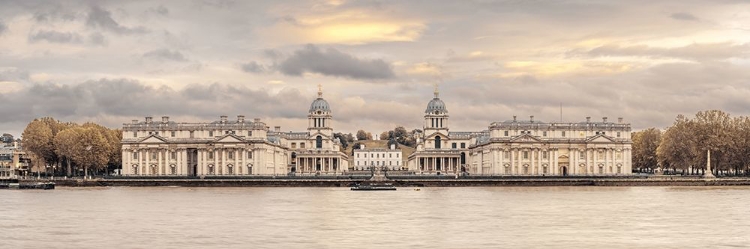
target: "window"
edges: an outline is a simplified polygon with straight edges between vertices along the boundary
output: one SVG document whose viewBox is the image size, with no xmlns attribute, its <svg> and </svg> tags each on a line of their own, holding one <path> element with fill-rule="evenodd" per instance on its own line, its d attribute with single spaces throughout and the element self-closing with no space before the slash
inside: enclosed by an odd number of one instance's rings
<svg viewBox="0 0 750 249">
<path fill-rule="evenodd" d="M 303 150 L 306 146 L 306 144 L 304 143 L 300 143 L 300 148 L 303 148 Z"/>
<path fill-rule="evenodd" d="M 561 136 L 564 137 L 566 136 L 566 132 L 564 131 L 563 130 Z"/>
<path fill-rule="evenodd" d="M 234 159 L 234 151 L 229 151 L 231 152 L 227 152 L 228 158 L 229 159 Z"/>
<path fill-rule="evenodd" d="M 547 135 L 547 131 L 543 131 L 543 137 L 546 137 Z"/>
<path fill-rule="evenodd" d="M 452 148 L 455 149 L 457 148 L 457 143 L 452 143 Z"/>
<path fill-rule="evenodd" d="M 157 152 L 151 152 L 151 160 L 157 160 Z"/>
<path fill-rule="evenodd" d="M 504 136 L 508 136 L 509 134 L 509 132 L 508 131 L 504 131 Z"/>
<path fill-rule="evenodd" d="M 598 160 L 603 160 L 604 158 L 604 153 L 603 151 L 599 151 L 598 154 Z"/>
<path fill-rule="evenodd" d="M 138 152 L 133 152 L 133 159 L 136 159 L 137 161 L 138 157 Z"/>
<path fill-rule="evenodd" d="M 176 160 L 177 158 L 177 153 L 175 152 L 171 152 L 171 159 L 172 159 Z"/>
<path fill-rule="evenodd" d="M 175 131 L 171 131 L 171 137 L 175 137 L 176 133 Z"/>
<path fill-rule="evenodd" d="M 543 151 L 542 154 L 543 159 L 547 159 L 548 158 L 547 151 Z"/>
<path fill-rule="evenodd" d="M 604 172 L 604 167 L 602 166 L 600 166 L 599 169 L 599 174 L 603 174 L 604 173 L 603 170 Z"/>
<path fill-rule="evenodd" d="M 511 168 L 508 166 L 506 166 L 505 169 L 505 174 L 511 174 Z"/>
<path fill-rule="evenodd" d="M 190 138 L 194 138 L 194 131 L 190 131 L 190 135 L 189 133 L 190 137 Z"/>
<path fill-rule="evenodd" d="M 506 151 L 502 154 L 504 154 L 504 158 L 507 159 L 509 158 L 510 153 L 507 151 Z"/>
<path fill-rule="evenodd" d="M 170 174 L 174 175 L 176 174 L 176 170 L 175 165 L 171 165 L 170 170 Z"/>
<path fill-rule="evenodd" d="M 296 148 L 296 143 L 291 143 L 291 148 L 294 148 L 292 149 Z"/>
<path fill-rule="evenodd" d="M 548 173 L 548 169 L 547 166 L 544 166 L 543 169 L 543 174 L 547 174 Z"/>
<path fill-rule="evenodd" d="M 215 152 L 212 151 L 208 152 L 208 159 L 210 159 L 210 160 L 214 159 L 214 153 Z"/>
<path fill-rule="evenodd" d="M 616 135 L 617 138 L 620 138 L 621 137 L 621 133 L 619 132 L 617 132 Z"/>
<path fill-rule="evenodd" d="M 248 158 L 248 159 L 252 159 L 252 152 L 250 151 L 247 152 Z"/>
<path fill-rule="evenodd" d="M 465 143 L 461 143 L 461 148 L 463 148 L 461 149 L 466 148 L 466 144 Z"/>
<path fill-rule="evenodd" d="M 621 168 L 619 165 L 617 168 L 617 173 L 620 174 L 621 174 Z"/>
<path fill-rule="evenodd" d="M 133 137 L 137 137 L 137 132 L 133 132 Z"/>
<path fill-rule="evenodd" d="M 618 160 L 621 160 L 622 158 L 622 153 L 618 152 L 615 153 Z"/>
<path fill-rule="evenodd" d="M 436 149 L 440 149 L 441 147 L 441 138 L 440 136 L 436 136 L 435 139 L 435 147 Z"/>
<path fill-rule="evenodd" d="M 586 155 L 585 151 L 580 151 L 579 154 L 579 158 L 580 160 L 584 160 L 586 159 L 585 157 L 585 153 Z"/>
<path fill-rule="evenodd" d="M 214 135 L 213 136 L 213 131 L 209 131 L 209 137 L 213 137 Z"/>
<path fill-rule="evenodd" d="M 209 165 L 208 168 L 208 173 L 211 175 L 215 174 L 214 173 L 214 167 L 213 165 Z"/>
<path fill-rule="evenodd" d="M 229 131 L 225 131 L 225 134 L 229 134 Z"/>
<path fill-rule="evenodd" d="M 523 159 L 528 159 L 529 158 L 529 154 L 528 151 L 524 151 L 523 154 Z"/>
<path fill-rule="evenodd" d="M 396 154 L 397 156 L 398 159 L 400 156 L 400 154 Z"/>
<path fill-rule="evenodd" d="M 227 173 L 231 175 L 234 174 L 233 167 L 232 165 L 229 165 L 227 169 Z"/>
<path fill-rule="evenodd" d="M 248 136 L 251 137 L 252 137 L 252 131 L 248 131 Z"/>
</svg>

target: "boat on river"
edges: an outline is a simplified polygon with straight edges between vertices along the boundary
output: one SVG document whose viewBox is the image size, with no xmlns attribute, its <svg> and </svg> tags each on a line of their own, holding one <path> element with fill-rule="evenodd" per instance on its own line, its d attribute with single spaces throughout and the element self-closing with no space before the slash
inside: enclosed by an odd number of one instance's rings
<svg viewBox="0 0 750 249">
<path fill-rule="evenodd" d="M 371 184 L 358 184 L 350 188 L 350 190 L 355 191 L 393 191 L 397 190 L 397 188 L 391 184 L 385 183 L 375 183 Z"/>
</svg>

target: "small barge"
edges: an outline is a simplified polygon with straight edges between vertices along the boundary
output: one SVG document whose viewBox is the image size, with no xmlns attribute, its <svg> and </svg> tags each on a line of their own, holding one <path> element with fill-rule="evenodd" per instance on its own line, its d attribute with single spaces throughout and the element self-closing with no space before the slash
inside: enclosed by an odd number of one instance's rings
<svg viewBox="0 0 750 249">
<path fill-rule="evenodd" d="M 20 182 L 16 179 L 6 179 L 4 180 L 0 180 L 0 189 L 36 189 L 51 190 L 55 189 L 55 182 Z"/>
<path fill-rule="evenodd" d="M 390 184 L 371 184 L 359 185 L 359 184 L 350 188 L 350 190 L 355 191 L 394 191 L 398 189 L 394 186 Z"/>
</svg>

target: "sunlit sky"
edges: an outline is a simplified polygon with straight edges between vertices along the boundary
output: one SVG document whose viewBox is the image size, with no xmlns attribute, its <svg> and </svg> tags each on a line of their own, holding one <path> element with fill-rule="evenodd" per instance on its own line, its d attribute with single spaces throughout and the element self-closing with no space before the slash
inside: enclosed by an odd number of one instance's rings
<svg viewBox="0 0 750 249">
<path fill-rule="evenodd" d="M 400 124 L 408 129 L 422 127 L 424 111 L 436 83 L 449 111 L 452 131 L 480 131 L 492 122 L 532 116 L 541 121 L 561 121 L 572 122 L 608 117 L 611 122 L 622 116 L 636 130 L 651 127 L 663 128 L 671 124 L 677 114 L 692 115 L 699 110 L 720 109 L 735 115 L 750 115 L 750 1 L 731 0 L 697 1 L 690 0 L 666 1 L 320 1 L 0 1 L 0 133 L 20 134 L 28 122 L 37 117 L 51 116 L 64 121 L 94 121 L 116 129 L 136 118 L 169 116 L 175 122 L 216 121 L 220 115 L 258 117 L 271 126 L 281 126 L 283 131 L 303 131 L 307 127 L 306 114 L 320 84 L 333 111 L 335 131 L 354 132 L 361 128 L 376 134 Z"/>
</svg>

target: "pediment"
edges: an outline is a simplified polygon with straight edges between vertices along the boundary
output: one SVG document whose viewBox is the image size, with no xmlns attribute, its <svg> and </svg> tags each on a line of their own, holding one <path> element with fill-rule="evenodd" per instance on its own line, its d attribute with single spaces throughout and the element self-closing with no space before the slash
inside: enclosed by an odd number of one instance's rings
<svg viewBox="0 0 750 249">
<path fill-rule="evenodd" d="M 440 132 L 435 132 L 425 137 L 425 139 L 433 139 L 437 136 L 439 136 L 444 140 L 449 139 L 449 136 Z"/>
<path fill-rule="evenodd" d="M 611 139 L 612 138 L 602 135 L 597 135 L 588 139 L 587 138 L 587 142 L 594 143 L 610 143 L 615 141 Z"/>
<path fill-rule="evenodd" d="M 309 139 L 314 140 L 315 140 L 317 136 L 321 136 L 324 140 L 329 139 L 331 139 L 331 137 L 322 133 L 316 132 L 317 133 L 312 133 L 309 138 Z"/>
<path fill-rule="evenodd" d="M 526 134 L 522 134 L 524 135 L 517 136 L 511 139 L 511 142 L 541 142 L 541 140 L 533 136 Z"/>
<path fill-rule="evenodd" d="M 149 135 L 149 136 L 141 140 L 140 143 L 150 143 L 154 144 L 159 143 L 167 143 L 167 140 L 159 136 L 155 135 Z"/>
<path fill-rule="evenodd" d="M 215 142 L 218 143 L 234 143 L 243 142 L 243 139 L 233 134 L 228 134 L 226 135 L 225 135 L 216 139 Z"/>
</svg>

